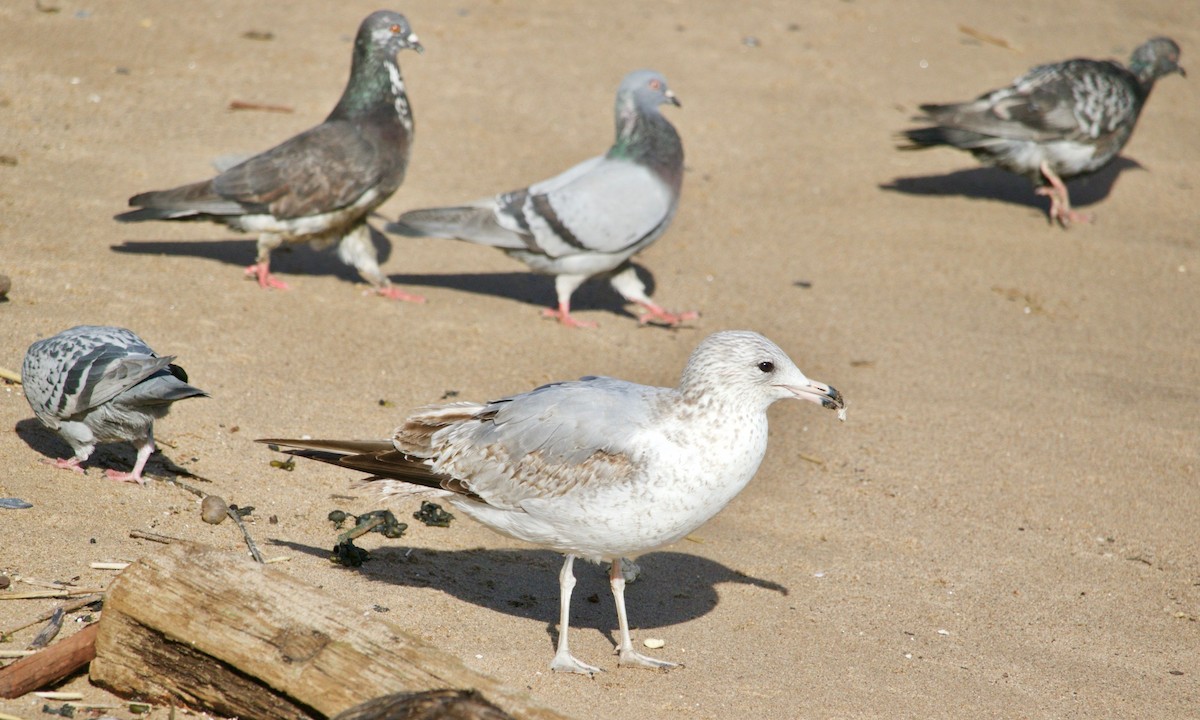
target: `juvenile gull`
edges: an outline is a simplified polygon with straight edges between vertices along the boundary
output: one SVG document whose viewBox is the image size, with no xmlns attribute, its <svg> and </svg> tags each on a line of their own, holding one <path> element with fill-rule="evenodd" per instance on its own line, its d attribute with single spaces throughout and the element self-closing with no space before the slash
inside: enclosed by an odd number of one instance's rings
<svg viewBox="0 0 1200 720">
<path fill-rule="evenodd" d="M 599 670 L 574 658 L 568 650 L 569 612 L 575 557 L 611 564 L 609 576 L 619 624 L 618 664 L 667 669 L 676 665 L 634 651 L 626 615 L 621 560 L 676 542 L 709 520 L 738 494 L 755 474 L 767 447 L 767 408 L 781 398 L 807 400 L 843 412 L 845 404 L 837 389 L 807 378 L 778 346 L 757 333 L 729 330 L 708 336 L 693 352 L 676 388 L 651 387 L 613 378 L 592 376 L 543 386 L 529 392 L 486 403 L 461 402 L 426 407 L 409 416 L 388 441 L 262 440 L 258 441 L 291 448 L 293 454 L 371 473 L 371 479 L 387 495 L 433 494 L 444 497 L 459 510 L 501 534 L 565 553 L 560 579 L 560 632 L 552 670 L 590 674 Z"/>
<path fill-rule="evenodd" d="M 1128 69 L 1115 62 L 1079 58 L 1035 67 L 1007 87 L 991 91 L 970 102 L 943 105 L 929 104 L 919 106 L 933 127 L 911 129 L 902 133 L 909 143 L 900 149 L 919 149 L 943 144 L 969 151 L 983 163 L 1029 177 L 1039 193 L 1050 197 L 1049 219 L 1066 227 L 1072 222 L 1086 221 L 1088 217 L 1071 209 L 1068 191 L 1063 180 L 1097 171 L 1109 163 L 1127 143 L 1157 78 L 1183 70 L 1178 64 L 1181 49 L 1173 40 L 1163 37 L 1148 40 L 1133 52 Z"/>
<path fill-rule="evenodd" d="M 423 301 L 394 287 L 380 269 L 366 217 L 395 193 L 405 177 L 413 134 L 413 118 L 395 54 L 402 49 L 423 50 L 404 15 L 379 10 L 362 21 L 355 40 L 350 77 L 341 99 L 325 121 L 269 150 L 222 170 L 215 178 L 167 190 L 142 193 L 131 198 L 128 203 L 138 209 L 115 216 L 122 223 L 151 220 L 212 221 L 242 232 L 258 232 L 257 259 L 246 271 L 263 288 L 288 289 L 269 272 L 270 253 L 284 243 L 306 242 L 321 249 L 336 243 L 340 260 L 355 267 L 376 293 L 393 299 Z"/>
<path fill-rule="evenodd" d="M 38 419 L 46 426 L 57 431 L 74 449 L 73 457 L 54 461 L 57 467 L 83 472 L 81 463 L 88 460 L 98 442 L 131 441 L 137 449 L 136 463 L 130 473 L 109 469 L 105 472 L 110 479 L 145 483 L 141 472 L 154 449 L 153 421 L 167 414 L 174 401 L 208 394 L 189 384 L 184 370 L 173 362 L 174 356 L 159 356 L 134 333 L 124 328 L 101 326 L 77 326 L 30 345 L 23 362 L 22 377 L 26 398 Z"/>
<path fill-rule="evenodd" d="M 695 312 L 673 313 L 652 302 L 629 259 L 659 238 L 669 226 L 678 206 L 683 174 L 683 150 L 679 135 L 659 109 L 662 104 L 681 105 L 660 73 L 648 70 L 630 72 L 619 85 L 615 104 L 616 138 L 608 153 L 583 162 L 554 177 L 531 186 L 457 206 L 408 211 L 384 229 L 409 235 L 448 237 L 497 248 L 541 274 L 554 275 L 558 307 L 542 313 L 572 327 L 593 326 L 570 315 L 570 300 L 574 291 L 589 278 L 608 276 L 613 289 L 645 310 L 640 320 L 676 325 L 699 316 Z"/>
</svg>

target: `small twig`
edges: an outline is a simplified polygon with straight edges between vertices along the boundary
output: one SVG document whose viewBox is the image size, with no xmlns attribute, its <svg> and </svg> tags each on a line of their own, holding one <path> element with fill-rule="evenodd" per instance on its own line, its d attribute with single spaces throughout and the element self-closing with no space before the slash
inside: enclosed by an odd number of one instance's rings
<svg viewBox="0 0 1200 720">
<path fill-rule="evenodd" d="M 0 650 L 0 658 L 10 659 L 11 658 L 23 658 L 37 653 L 37 650 Z"/>
<path fill-rule="evenodd" d="M 246 543 L 254 560 L 261 564 L 265 562 L 256 546 L 235 506 L 230 506 L 227 511 L 228 516 L 231 518 L 242 532 Z"/>
<path fill-rule="evenodd" d="M 815 464 L 820 465 L 825 465 L 825 460 L 815 456 L 800 453 L 799 456 L 802 460 Z"/>
<path fill-rule="evenodd" d="M 202 498 L 209 494 L 177 479 L 163 477 L 162 480 L 181 488 L 186 491 L 190 492 L 198 497 Z M 189 477 L 198 477 L 190 474 Z"/>
<path fill-rule="evenodd" d="M 123 570 L 131 564 L 130 562 L 92 562 L 88 564 L 91 569 L 106 570 Z"/>
<path fill-rule="evenodd" d="M 180 539 L 145 531 L 136 530 L 132 530 L 128 533 L 130 538 L 141 539 L 167 544 L 178 541 Z"/>
<path fill-rule="evenodd" d="M 65 613 L 70 613 L 103 599 L 103 595 L 99 594 L 93 594 L 78 598 L 62 604 L 57 608 L 47 611 L 22 625 L 0 631 L 0 638 L 6 637 L 44 621 L 49 620 L 60 607 Z"/>
<path fill-rule="evenodd" d="M 99 588 L 73 588 L 67 589 L 65 588 L 60 590 L 50 590 L 9 593 L 0 594 L 0 600 L 17 600 L 51 598 L 67 598 L 82 595 L 99 594 L 105 591 Z"/>
<path fill-rule="evenodd" d="M 380 525 L 387 521 L 383 515 L 377 515 L 338 536 L 338 541 L 342 542 L 355 539 L 369 532 Z"/>
<path fill-rule="evenodd" d="M 31 694 L 43 699 L 58 701 L 74 701 L 83 700 L 83 693 L 73 692 L 38 691 Z"/>
<path fill-rule="evenodd" d="M 983 42 L 991 44 L 1007 49 L 1015 51 L 1019 49 L 1012 45 L 1005 39 L 985 33 L 974 28 L 960 23 L 958 26 L 959 31 L 967 35 Z"/>
<path fill-rule="evenodd" d="M 261 111 L 281 113 L 293 113 L 294 109 L 290 106 L 252 102 L 236 100 L 232 100 L 229 104 L 229 110 L 246 110 Z"/>
<path fill-rule="evenodd" d="M 0 366 L 0 378 L 16 384 L 22 384 L 22 379 L 20 374 L 16 372 Z"/>
</svg>

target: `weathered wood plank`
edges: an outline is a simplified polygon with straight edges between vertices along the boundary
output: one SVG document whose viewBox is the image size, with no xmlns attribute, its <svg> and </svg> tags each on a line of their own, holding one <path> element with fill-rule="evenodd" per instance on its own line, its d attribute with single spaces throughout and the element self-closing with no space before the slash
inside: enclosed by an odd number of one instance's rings
<svg viewBox="0 0 1200 720">
<path fill-rule="evenodd" d="M 208 547 L 179 543 L 141 560 L 122 572 L 109 589 L 90 672 L 93 681 L 122 695 L 159 699 L 174 698 L 186 705 L 209 709 L 222 715 L 288 720 L 329 717 L 373 697 L 399 692 L 446 688 L 476 689 L 512 714 L 531 720 L 555 720 L 563 716 L 532 703 L 527 696 L 466 668 L 461 662 L 383 618 L 368 618 L 328 594 L 275 569 Z"/>
</svg>

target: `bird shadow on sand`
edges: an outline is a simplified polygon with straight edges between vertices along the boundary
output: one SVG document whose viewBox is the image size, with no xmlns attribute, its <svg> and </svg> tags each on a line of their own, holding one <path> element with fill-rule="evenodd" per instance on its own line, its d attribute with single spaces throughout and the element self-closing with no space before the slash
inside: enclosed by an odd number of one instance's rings
<svg viewBox="0 0 1200 720">
<path fill-rule="evenodd" d="M 530 272 L 517 271 L 498 273 L 402 274 L 389 276 L 393 282 L 403 287 L 435 287 L 503 298 L 540 308 L 551 308 L 558 304 L 553 278 Z M 629 318 L 637 318 L 629 309 L 624 299 L 609 286 L 607 276 L 587 280 L 571 297 L 571 311 L 601 310 Z M 647 294 L 652 296 L 655 289 L 654 276 L 642 266 L 634 264 L 635 271 L 646 287 Z"/>
<path fill-rule="evenodd" d="M 35 417 L 17 421 L 14 429 L 17 436 L 33 450 L 49 461 L 71 457 L 74 451 L 57 433 L 41 424 Z M 131 443 L 125 442 L 99 443 L 92 455 L 83 465 L 89 475 L 96 473 L 103 475 L 104 470 L 111 469 L 127 472 L 132 471 L 136 458 L 136 451 Z M 162 453 L 162 442 L 158 440 L 158 448 L 148 459 L 144 474 L 148 477 L 165 477 L 171 479 L 182 477 L 197 477 L 189 471 L 177 465 Z"/>
<path fill-rule="evenodd" d="M 997 168 L 977 167 L 939 175 L 895 178 L 891 183 L 879 185 L 880 189 L 912 195 L 933 196 L 960 196 L 975 199 L 995 200 L 1034 208 L 1045 212 L 1049 205 L 1049 200 L 1035 194 L 1032 184 L 1025 178 Z M 1078 208 L 1098 203 L 1109 195 L 1121 173 L 1129 169 L 1146 169 L 1135 160 L 1123 157 L 1118 157 L 1104 168 L 1091 175 L 1067 182 L 1072 206 Z"/>
<path fill-rule="evenodd" d="M 434 287 L 504 298 L 539 308 L 555 307 L 557 300 L 553 278 L 529 272 L 514 271 L 497 273 L 391 274 L 388 279 L 400 287 Z M 215 239 L 128 241 L 110 247 L 114 252 L 135 255 L 165 255 L 198 257 L 242 268 L 254 263 L 257 242 L 252 238 L 240 239 Z M 353 283 L 363 282 L 356 270 L 337 259 L 335 247 L 319 250 L 304 244 L 282 246 L 271 253 L 271 271 L 286 281 L 288 276 L 330 276 Z M 572 296 L 572 310 L 604 310 L 620 316 L 635 318 L 623 299 L 607 283 L 607 278 L 595 278 L 585 283 Z M 381 265 L 388 261 L 392 251 L 392 242 L 386 235 L 372 228 L 372 240 L 376 247 Z M 652 274 L 642 266 L 633 264 L 649 295 L 654 293 L 656 283 Z"/>
<path fill-rule="evenodd" d="M 478 549 L 445 551 L 396 545 L 371 550 L 371 560 L 358 568 L 346 568 L 347 572 L 359 572 L 376 581 L 401 586 L 438 589 L 461 600 L 508 615 L 545 622 L 552 647 L 557 638 L 559 611 L 559 574 L 564 556 L 554 551 L 538 549 Z M 705 558 L 678 552 L 662 551 L 639 556 L 640 576 L 626 587 L 626 600 L 631 628 L 660 628 L 695 619 L 712 611 L 719 603 L 717 586 L 722 583 L 741 583 L 787 596 L 788 588 L 771 581 L 750 576 Z M 574 568 L 577 583 L 572 596 L 570 624 L 573 629 L 596 629 L 617 644 L 616 614 L 607 575 L 608 566 L 576 561 Z M 270 541 L 275 545 L 323 558 L 329 558 L 331 550 L 280 540 Z"/>
<path fill-rule="evenodd" d="M 254 262 L 257 252 L 255 239 L 241 239 L 153 240 L 147 241 L 128 241 L 110 247 L 114 252 L 135 255 L 162 255 L 194 257 L 217 261 L 243 269 Z M 282 246 L 271 253 L 271 272 L 283 276 L 331 276 L 351 282 L 363 282 L 355 269 L 341 262 L 334 247 L 318 250 L 304 244 Z M 385 239 L 380 243 L 381 234 L 373 232 L 372 236 L 382 264 L 390 253 L 390 246 Z"/>
</svg>

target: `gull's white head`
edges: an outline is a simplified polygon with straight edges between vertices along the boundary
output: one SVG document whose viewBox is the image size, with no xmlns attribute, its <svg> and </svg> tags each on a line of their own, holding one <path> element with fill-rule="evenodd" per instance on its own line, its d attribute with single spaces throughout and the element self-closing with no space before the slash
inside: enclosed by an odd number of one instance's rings
<svg viewBox="0 0 1200 720">
<path fill-rule="evenodd" d="M 845 403 L 840 393 L 829 385 L 807 378 L 781 348 L 760 334 L 749 331 L 724 331 L 710 335 L 694 350 L 682 375 L 679 389 L 685 396 L 700 398 L 709 395 L 718 395 L 726 399 L 749 403 L 765 409 L 778 400 L 791 398 L 810 401 L 831 409 L 844 410 Z"/>
</svg>

